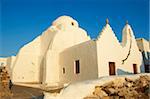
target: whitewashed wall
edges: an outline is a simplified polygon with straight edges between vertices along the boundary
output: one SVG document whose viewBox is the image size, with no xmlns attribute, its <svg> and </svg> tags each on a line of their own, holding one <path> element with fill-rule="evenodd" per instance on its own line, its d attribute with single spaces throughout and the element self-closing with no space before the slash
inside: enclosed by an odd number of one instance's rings
<svg viewBox="0 0 150 99">
<path fill-rule="evenodd" d="M 57 33 L 56 33 L 54 38 L 53 39 L 52 44 L 49 48 L 46 55 L 46 78 L 44 82 L 44 83 L 51 84 L 60 82 L 59 71 L 59 54 L 64 50 L 67 48 L 74 46 L 81 43 L 89 40 L 90 39 L 85 31 L 79 27 L 78 28 L 78 24 L 77 21 L 76 21 L 70 17 L 66 16 L 61 16 L 63 17 L 60 17 L 53 22 L 53 26 L 57 28 Z M 72 24 L 73 22 L 73 26 Z"/>
<path fill-rule="evenodd" d="M 120 75 L 121 74 L 129 73 L 133 73 L 133 64 L 137 64 L 138 71 L 140 74 L 140 69 L 142 65 L 143 67 L 142 60 L 142 56 L 138 49 L 136 41 L 132 30 L 130 26 L 127 23 L 123 30 L 123 35 L 122 44 L 120 44 L 115 35 L 112 29 L 109 24 L 106 24 L 97 40 L 98 62 L 99 77 L 102 76 L 108 76 L 109 74 L 109 62 L 115 62 L 116 70 L 116 74 Z M 124 63 L 121 61 L 125 60 Z M 129 32 L 130 30 L 130 34 Z M 130 53 L 129 51 L 130 49 Z"/>
<path fill-rule="evenodd" d="M 137 67 L 138 73 L 142 72 L 141 71 L 141 69 L 143 66 L 142 56 L 138 48 L 136 40 L 132 29 L 130 25 L 128 24 L 127 23 L 123 29 L 122 33 L 123 37 L 124 38 L 122 39 L 126 38 L 125 42 L 123 39 L 122 43 L 122 49 L 123 53 L 122 55 L 122 59 L 124 59 L 126 58 L 128 53 L 129 53 L 129 49 L 130 51 L 130 53 L 127 59 L 126 59 L 127 60 L 123 62 L 125 63 L 121 65 L 123 66 L 120 66 L 121 69 L 127 72 L 133 73 L 133 64 L 137 64 L 138 69 Z M 130 45 L 131 43 L 131 47 L 130 49 Z"/>
<path fill-rule="evenodd" d="M 86 41 L 90 39 L 85 31 L 79 27 L 77 21 L 76 22 L 73 18 L 66 16 L 61 16 L 52 23 L 52 27 L 51 25 L 47 30 L 42 33 L 42 35 L 33 40 L 33 41 L 22 47 L 17 55 L 13 65 L 12 68 L 12 73 L 13 77 L 12 78 L 14 82 L 32 82 L 38 83 L 42 82 L 47 83 L 54 83 L 59 82 L 59 53 L 65 49 L 80 43 Z"/>
<path fill-rule="evenodd" d="M 77 21 L 72 18 L 68 16 L 61 16 L 54 21 L 50 27 L 39 36 L 31 42 L 21 48 L 19 52 L 16 57 L 8 61 L 12 70 L 12 78 L 13 82 L 34 82 L 38 83 L 42 82 L 50 85 L 53 84 L 59 83 L 60 81 L 65 82 L 80 80 L 90 79 L 103 76 L 109 76 L 109 62 L 115 62 L 116 70 L 116 74 L 123 74 L 117 71 L 122 69 L 123 73 L 133 73 L 133 64 L 137 64 L 139 73 L 142 65 L 142 58 L 141 54 L 138 49 L 134 35 L 130 25 L 126 24 L 123 30 L 123 37 L 121 45 L 115 35 L 112 29 L 108 23 L 106 25 L 99 36 L 96 41 L 91 40 L 86 31 L 80 27 Z M 75 75 L 73 71 L 74 61 L 78 59 L 81 60 L 81 72 L 79 75 Z M 66 69 L 66 74 L 62 75 L 62 69 L 64 66 Z M 123 64 L 121 61 L 126 59 Z M 130 54 L 129 52 L 130 49 Z"/>
<path fill-rule="evenodd" d="M 26 45 L 20 49 L 19 53 L 17 54 L 16 58 L 12 67 L 12 78 L 13 82 L 37 82 L 35 83 L 39 82 L 39 63 L 40 51 L 41 45 L 40 40 L 40 36 L 38 37 L 31 42 Z"/>
<path fill-rule="evenodd" d="M 119 65 L 120 67 L 121 62 L 120 64 L 120 59 L 119 59 L 121 56 L 121 47 L 118 40 L 117 39 L 109 24 L 106 24 L 106 25 L 103 29 L 100 35 L 97 40 L 97 48 L 98 64 L 98 71 L 99 71 L 98 73 L 99 77 L 102 76 L 108 76 L 109 74 L 109 62 L 115 62 L 116 66 L 116 69 Z"/>
<path fill-rule="evenodd" d="M 63 82 L 82 81 L 80 80 L 94 79 L 98 77 L 97 55 L 96 42 L 92 40 L 85 42 L 80 44 L 67 49 L 60 54 L 60 59 L 59 63 L 60 63 L 59 67 L 60 81 Z M 75 61 L 78 60 L 79 60 L 80 64 L 80 73 L 78 74 L 75 73 Z M 65 68 L 65 73 L 63 73 L 63 68 Z"/>
</svg>

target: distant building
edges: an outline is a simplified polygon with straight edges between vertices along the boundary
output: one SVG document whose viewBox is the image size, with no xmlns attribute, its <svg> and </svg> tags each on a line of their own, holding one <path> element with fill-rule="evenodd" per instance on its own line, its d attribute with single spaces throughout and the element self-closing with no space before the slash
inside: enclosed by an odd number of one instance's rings
<svg viewBox="0 0 150 99">
<path fill-rule="evenodd" d="M 150 42 L 146 40 L 143 38 L 138 38 L 140 39 L 136 39 L 137 43 L 138 46 L 140 51 L 141 51 L 143 57 L 144 65 L 144 72 L 149 73 L 150 73 Z"/>
<path fill-rule="evenodd" d="M 3 67 L 6 67 L 7 63 L 7 58 L 0 58 L 0 72 L 2 72 Z"/>
<path fill-rule="evenodd" d="M 68 16 L 61 16 L 53 22 L 51 26 L 40 35 L 31 42 L 21 48 L 16 57 L 10 58 L 9 65 L 10 69 L 12 72 L 12 78 L 13 82 L 43 83 L 49 85 L 57 85 L 61 83 L 63 84 L 66 83 L 76 81 L 91 79 L 97 78 L 102 76 L 117 75 L 125 74 L 140 73 L 143 66 L 143 62 L 142 55 L 138 48 L 131 26 L 127 22 L 123 29 L 122 34 L 122 41 L 120 44 L 119 42 L 107 20 L 106 19 L 106 24 L 102 30 L 96 40 L 91 40 L 86 31 L 80 27 L 77 21 L 72 18 Z"/>
<path fill-rule="evenodd" d="M 15 60 L 15 56 L 11 56 L 11 57 L 0 58 L 0 69 L 3 69 L 3 67 L 6 67 L 6 69 L 10 75 L 11 77 L 12 73 L 11 70 L 12 72 L 12 67 Z"/>
<path fill-rule="evenodd" d="M 7 65 L 7 58 L 0 58 L 0 67 L 3 67 Z"/>
</svg>

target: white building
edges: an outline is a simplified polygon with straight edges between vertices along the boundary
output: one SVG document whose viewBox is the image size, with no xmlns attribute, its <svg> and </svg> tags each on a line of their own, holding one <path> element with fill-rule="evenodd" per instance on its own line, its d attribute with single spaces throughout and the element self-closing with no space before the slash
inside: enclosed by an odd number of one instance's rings
<svg viewBox="0 0 150 99">
<path fill-rule="evenodd" d="M 120 44 L 107 20 L 106 24 L 99 35 L 96 40 L 91 40 L 86 31 L 80 27 L 77 21 L 72 18 L 68 16 L 61 16 L 53 22 L 51 26 L 39 36 L 31 42 L 21 48 L 16 57 L 9 63 L 11 68 L 12 74 L 12 78 L 13 82 L 36 83 L 45 83 L 49 85 L 57 84 L 61 83 L 65 83 L 82 80 L 98 78 L 98 77 L 112 75 L 118 75 L 128 73 L 140 73 L 140 69 L 143 65 L 142 56 L 138 48 L 131 26 L 127 22 L 123 29 L 122 34 L 122 41 Z"/>
<path fill-rule="evenodd" d="M 138 46 L 140 51 L 141 51 L 143 57 L 144 67 L 143 71 L 149 73 L 150 73 L 150 41 L 149 43 L 146 39 L 142 38 L 138 38 L 137 40 L 136 38 L 137 44 Z"/>
<path fill-rule="evenodd" d="M 15 56 L 11 56 L 11 57 L 0 58 L 0 69 L 3 69 L 1 68 L 6 67 L 8 71 L 8 72 L 10 75 L 11 77 L 12 71 L 11 73 L 12 68 L 11 65 L 12 67 L 15 60 Z"/>
</svg>

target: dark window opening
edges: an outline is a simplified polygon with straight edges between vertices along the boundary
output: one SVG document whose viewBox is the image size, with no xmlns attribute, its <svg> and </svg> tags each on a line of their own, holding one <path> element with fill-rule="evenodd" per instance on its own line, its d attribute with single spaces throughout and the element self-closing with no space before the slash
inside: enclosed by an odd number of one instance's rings
<svg viewBox="0 0 150 99">
<path fill-rule="evenodd" d="M 65 74 L 65 68 L 63 68 L 63 74 Z"/>
<path fill-rule="evenodd" d="M 74 26 L 74 23 L 72 21 L 71 25 Z"/>
<path fill-rule="evenodd" d="M 79 60 L 76 60 L 75 63 L 75 72 L 76 74 L 80 73 L 80 64 Z"/>
</svg>

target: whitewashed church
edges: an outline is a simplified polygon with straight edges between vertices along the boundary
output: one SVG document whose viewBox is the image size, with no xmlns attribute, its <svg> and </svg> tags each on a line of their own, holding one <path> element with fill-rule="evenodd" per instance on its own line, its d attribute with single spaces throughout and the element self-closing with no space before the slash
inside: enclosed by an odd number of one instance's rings
<svg viewBox="0 0 150 99">
<path fill-rule="evenodd" d="M 136 74 L 141 72 L 143 68 L 143 62 L 141 52 L 139 51 L 133 31 L 131 27 L 127 22 L 124 27 L 122 33 L 122 42 L 120 43 L 114 33 L 107 19 L 106 24 L 103 28 L 101 32 L 98 36 L 97 39 L 93 40 L 88 36 L 86 31 L 80 27 L 77 21 L 72 18 L 68 16 L 61 16 L 55 20 L 49 28 L 31 42 L 21 48 L 17 55 L 8 58 L 2 59 L 1 57 L 1 61 L 5 61 L 13 82 L 34 83 L 41 83 L 50 85 L 62 83 L 66 83 L 70 82 L 90 79 L 94 79 L 99 77 L 113 75 L 119 75 L 128 73 L 132 73 Z"/>
</svg>

